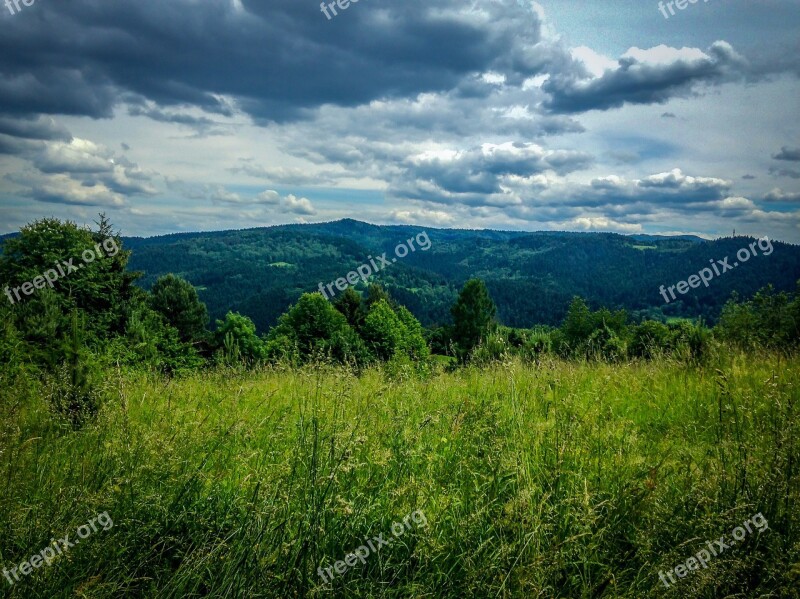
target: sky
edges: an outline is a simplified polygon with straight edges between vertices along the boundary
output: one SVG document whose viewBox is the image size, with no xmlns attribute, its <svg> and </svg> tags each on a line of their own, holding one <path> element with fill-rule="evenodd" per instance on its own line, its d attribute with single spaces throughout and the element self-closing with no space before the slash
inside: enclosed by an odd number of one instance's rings
<svg viewBox="0 0 800 599">
<path fill-rule="evenodd" d="M 606 231 L 628 234 L 695 234 L 709 239 L 735 232 L 800 244 L 800 0 L 561 1 L 483 0 L 339 0 L 339 4 L 305 0 L 33 0 L 32 4 L 0 0 L 0 233 L 9 233 L 36 219 L 50 216 L 91 225 L 103 211 L 123 234 L 144 236 L 356 218 L 367 222 L 476 229 Z"/>
</svg>

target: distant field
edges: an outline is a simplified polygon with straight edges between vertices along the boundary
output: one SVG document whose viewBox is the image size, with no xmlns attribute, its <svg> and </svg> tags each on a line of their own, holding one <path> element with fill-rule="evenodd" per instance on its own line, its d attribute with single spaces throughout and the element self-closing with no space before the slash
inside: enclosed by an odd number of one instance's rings
<svg viewBox="0 0 800 599">
<path fill-rule="evenodd" d="M 368 372 L 359 377 L 338 369 L 241 373 L 223 371 L 170 381 L 143 375 L 108 375 L 110 399 L 95 425 L 75 434 L 54 426 L 33 382 L 0 385 L 0 465 L 3 479 L 0 500 L 0 567 L 11 568 L 105 510 L 115 526 L 96 532 L 47 567 L 41 567 L 12 586 L 0 578 L 8 597 L 610 597 L 797 597 L 800 586 L 800 362 L 740 355 L 700 371 L 675 364 L 584 365 L 547 360 L 537 368 L 517 363 L 418 378 L 402 373 Z M 659 580 L 659 570 L 669 570 L 758 512 L 770 523 L 768 531 L 750 536 L 667 589 Z M 390 538 L 391 527 L 416 509 L 428 520 L 324 585 L 318 573 L 380 533 Z"/>
</svg>

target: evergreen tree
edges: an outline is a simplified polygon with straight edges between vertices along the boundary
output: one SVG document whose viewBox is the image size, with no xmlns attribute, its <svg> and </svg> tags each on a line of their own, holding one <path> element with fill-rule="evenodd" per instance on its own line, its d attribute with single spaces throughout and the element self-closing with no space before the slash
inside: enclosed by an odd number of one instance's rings
<svg viewBox="0 0 800 599">
<path fill-rule="evenodd" d="M 394 302 L 386 290 L 378 283 L 371 283 L 367 290 L 366 296 L 363 303 L 365 312 L 369 312 L 372 306 L 384 300 L 390 307 L 394 307 Z"/>
<path fill-rule="evenodd" d="M 362 326 L 365 314 L 361 296 L 352 287 L 348 287 L 344 293 L 333 301 L 333 305 L 340 313 L 344 315 L 349 325 L 358 331 Z"/>
<path fill-rule="evenodd" d="M 460 359 L 464 361 L 472 350 L 480 343 L 495 326 L 496 307 L 484 282 L 479 279 L 470 279 L 464 286 L 457 300 L 451 309 L 454 321 L 453 338 L 456 344 Z"/>
<path fill-rule="evenodd" d="M 29 344 L 30 357 L 38 364 L 46 363 L 50 368 L 61 362 L 63 355 L 59 340 L 70 333 L 70 313 L 77 310 L 84 316 L 87 345 L 94 346 L 124 331 L 127 304 L 135 292 L 134 282 L 138 275 L 125 270 L 130 253 L 123 250 L 121 240 L 112 234 L 108 220 L 101 216 L 100 230 L 94 233 L 73 223 L 51 218 L 41 219 L 23 227 L 19 236 L 5 240 L 0 258 L 0 286 L 13 305 L 14 324 Z"/>
<path fill-rule="evenodd" d="M 169 274 L 158 279 L 151 289 L 150 306 L 164 317 L 167 323 L 174 327 L 178 332 L 182 341 L 186 343 L 198 344 L 205 340 L 208 334 L 206 329 L 209 319 L 206 306 L 200 300 L 196 289 L 188 282 L 183 279 L 172 274 Z"/>
</svg>

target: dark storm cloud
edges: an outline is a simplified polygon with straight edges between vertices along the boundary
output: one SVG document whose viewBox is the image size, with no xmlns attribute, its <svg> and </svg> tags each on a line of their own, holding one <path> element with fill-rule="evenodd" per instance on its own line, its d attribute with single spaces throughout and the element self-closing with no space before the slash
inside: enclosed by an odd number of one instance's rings
<svg viewBox="0 0 800 599">
<path fill-rule="evenodd" d="M 800 170 L 791 169 L 787 168 L 778 168 L 772 167 L 769 169 L 769 173 L 775 176 L 792 178 L 793 179 L 800 179 Z"/>
<path fill-rule="evenodd" d="M 214 125 L 214 121 L 205 117 L 196 117 L 191 115 L 176 113 L 169 113 L 156 108 L 147 108 L 140 106 L 129 106 L 128 113 L 132 116 L 146 116 L 151 119 L 158 122 L 171 123 L 188 126 L 197 130 L 204 131 Z"/>
<path fill-rule="evenodd" d="M 674 59 L 653 63 L 643 61 L 632 55 L 621 58 L 617 69 L 606 70 L 602 76 L 593 79 L 579 78 L 570 74 L 559 73 L 553 76 L 542 86 L 551 96 L 545 102 L 545 107 L 555 113 L 572 114 L 595 110 L 607 110 L 620 107 L 626 104 L 663 104 L 673 98 L 691 96 L 702 84 L 715 84 L 740 79 L 746 74 L 747 64 L 726 42 L 715 42 L 702 57 L 693 56 L 682 57 L 670 49 L 664 48 L 665 53 L 674 53 Z"/>
<path fill-rule="evenodd" d="M 35 140 L 68 141 L 72 139 L 71 133 L 62 125 L 57 123 L 51 118 L 40 116 L 41 117 L 23 118 L 6 118 L 0 117 L 0 134 L 18 138 Z"/>
<path fill-rule="evenodd" d="M 146 99 L 162 107 L 195 106 L 212 113 L 232 114 L 228 97 L 257 120 L 284 120 L 302 117 L 322 105 L 356 106 L 378 98 L 415 97 L 419 92 L 452 90 L 475 73 L 494 71 L 515 82 L 545 71 L 549 64 L 567 68 L 572 60 L 560 49 L 539 43 L 541 25 L 535 13 L 511 0 L 487 4 L 478 11 L 464 11 L 463 1 L 443 0 L 433 4 L 423 0 L 370 0 L 329 21 L 321 14 L 318 2 L 293 0 L 241 1 L 242 10 L 231 0 L 118 0 L 110 3 L 93 0 L 62 0 L 36 6 L 37 13 L 5 20 L 0 38 L 0 102 L 3 112 L 14 114 L 74 114 L 110 118 L 117 103 L 141 104 Z M 179 123 L 183 117 L 136 108 L 145 115 Z M 463 95 L 488 93 L 468 86 L 460 88 Z"/>
<path fill-rule="evenodd" d="M 800 161 L 800 148 L 791 148 L 783 146 L 780 152 L 771 157 L 776 160 L 791 161 Z"/>
</svg>

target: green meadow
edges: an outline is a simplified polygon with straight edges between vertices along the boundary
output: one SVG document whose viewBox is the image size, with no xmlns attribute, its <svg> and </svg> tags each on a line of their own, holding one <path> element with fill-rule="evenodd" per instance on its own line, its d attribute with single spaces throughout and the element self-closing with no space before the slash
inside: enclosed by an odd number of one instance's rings
<svg viewBox="0 0 800 599">
<path fill-rule="evenodd" d="M 439 365 L 425 375 L 383 365 L 356 372 L 332 365 L 246 370 L 219 368 L 171 378 L 121 369 L 106 371 L 103 403 L 96 418 L 77 431 L 53 418 L 40 386 L 31 376 L 2 380 L 0 408 L 0 567 L 11 569 L 104 511 L 114 522 L 13 584 L 0 577 L 1 594 L 8 597 L 265 597 L 641 598 L 800 597 L 800 362 L 771 353 L 730 353 L 701 368 L 670 360 L 616 364 L 561 360 L 547 356 L 537 362 L 509 361 L 451 371 Z M 667 588 L 658 577 L 757 513 L 770 523 Z M 414 525 L 404 534 L 325 584 L 319 573 L 379 534 L 391 537 L 392 525 L 416 510 L 423 512 L 428 526 Z"/>
</svg>

